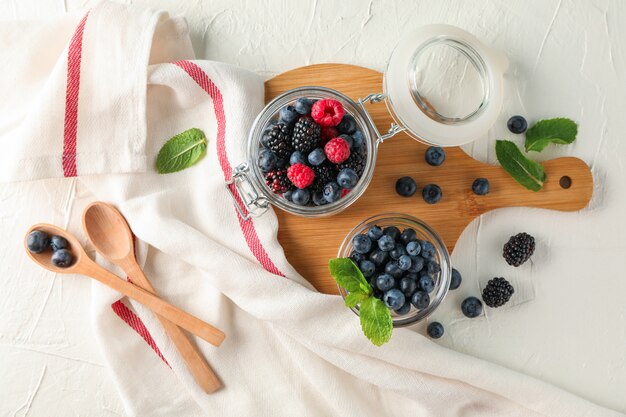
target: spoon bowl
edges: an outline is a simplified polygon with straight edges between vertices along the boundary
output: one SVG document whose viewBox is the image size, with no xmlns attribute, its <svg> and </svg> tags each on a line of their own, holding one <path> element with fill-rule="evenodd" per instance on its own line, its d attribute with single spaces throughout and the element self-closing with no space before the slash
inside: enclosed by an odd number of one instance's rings
<svg viewBox="0 0 626 417">
<path fill-rule="evenodd" d="M 80 242 L 71 234 L 59 227 L 48 224 L 36 224 L 27 230 L 24 240 L 24 246 L 27 254 L 35 263 L 48 270 L 62 274 L 70 274 L 81 273 L 80 266 L 85 259 L 89 259 Z M 53 264 L 51 258 L 52 253 L 49 249 L 39 253 L 33 253 L 28 249 L 26 241 L 29 234 L 36 230 L 43 232 L 50 236 L 60 236 L 66 239 L 70 245 L 68 249 L 72 254 L 72 264 L 67 267 L 58 267 Z"/>
<path fill-rule="evenodd" d="M 114 207 L 104 202 L 94 202 L 85 208 L 83 215 L 83 228 L 91 242 L 95 245 L 97 250 L 108 259 L 114 263 L 119 260 L 126 259 L 130 256 L 134 256 L 134 242 L 132 233 L 126 221 Z"/>
</svg>

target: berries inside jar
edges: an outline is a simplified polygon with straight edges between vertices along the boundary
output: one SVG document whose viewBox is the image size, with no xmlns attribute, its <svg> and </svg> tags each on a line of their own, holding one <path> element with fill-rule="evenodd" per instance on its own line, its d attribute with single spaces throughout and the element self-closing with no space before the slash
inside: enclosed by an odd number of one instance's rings
<svg viewBox="0 0 626 417">
<path fill-rule="evenodd" d="M 309 97 L 300 97 L 281 108 L 267 125 L 259 142 L 261 147 L 257 164 L 265 176 L 265 181 L 272 192 L 298 205 L 311 207 L 320 206 L 339 201 L 358 185 L 365 170 L 367 152 L 364 133 L 355 118 L 345 110 L 341 102 L 330 98 L 316 99 Z"/>
</svg>

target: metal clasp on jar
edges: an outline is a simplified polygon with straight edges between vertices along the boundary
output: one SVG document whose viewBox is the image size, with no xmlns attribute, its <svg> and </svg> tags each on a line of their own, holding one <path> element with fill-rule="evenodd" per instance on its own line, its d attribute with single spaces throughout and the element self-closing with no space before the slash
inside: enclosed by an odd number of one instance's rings
<svg viewBox="0 0 626 417">
<path fill-rule="evenodd" d="M 231 180 L 226 182 L 226 187 L 240 215 L 245 221 L 249 220 L 253 217 L 257 217 L 265 213 L 269 207 L 269 202 L 266 197 L 259 195 L 256 189 L 250 181 L 248 176 L 249 168 L 248 163 L 243 163 L 235 167 Z M 233 192 L 231 185 L 233 185 L 238 195 Z"/>
<path fill-rule="evenodd" d="M 377 139 L 376 144 L 378 145 L 388 138 L 392 137 L 398 133 L 406 130 L 406 128 L 398 125 L 394 122 L 392 122 L 390 127 L 386 134 L 381 135 L 372 118 L 365 106 L 366 102 L 371 102 L 373 104 L 379 103 L 386 100 L 387 98 L 386 94 L 378 93 L 368 94 L 365 98 L 358 100 L 358 103 L 361 108 L 366 116 L 370 125 L 371 125 L 376 134 Z"/>
</svg>

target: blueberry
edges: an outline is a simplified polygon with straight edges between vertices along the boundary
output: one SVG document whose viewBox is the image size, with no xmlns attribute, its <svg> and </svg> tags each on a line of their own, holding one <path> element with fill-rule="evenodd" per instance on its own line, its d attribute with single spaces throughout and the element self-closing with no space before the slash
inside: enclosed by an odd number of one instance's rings
<svg viewBox="0 0 626 417">
<path fill-rule="evenodd" d="M 507 122 L 507 126 L 510 131 L 515 134 L 520 134 L 526 131 L 527 129 L 527 122 L 525 118 L 519 115 L 515 115 L 517 116 L 512 116 Z"/>
<path fill-rule="evenodd" d="M 435 204 L 440 201 L 442 197 L 442 193 L 441 189 L 438 185 L 432 184 L 428 184 L 423 188 L 422 194 L 424 201 L 429 204 Z"/>
<path fill-rule="evenodd" d="M 387 307 L 394 310 L 399 309 L 405 304 L 405 297 L 403 293 L 399 290 L 394 288 L 389 290 L 384 294 L 383 299 L 384 302 Z"/>
<path fill-rule="evenodd" d="M 406 253 L 412 256 L 416 256 L 420 254 L 421 250 L 421 246 L 419 242 L 417 241 L 410 241 L 406 246 Z"/>
<path fill-rule="evenodd" d="M 438 339 L 442 337 L 444 333 L 444 328 L 442 324 L 438 322 L 433 322 L 428 325 L 427 329 L 427 333 L 430 337 L 434 339 Z"/>
<path fill-rule="evenodd" d="M 417 185 L 414 179 L 408 176 L 399 178 L 396 182 L 395 187 L 396 192 L 401 196 L 406 197 L 410 197 L 414 195 L 417 189 Z"/>
<path fill-rule="evenodd" d="M 350 255 L 350 259 L 357 265 L 361 264 L 359 263 L 367 259 L 367 256 L 368 255 L 359 253 L 353 250 Z"/>
<path fill-rule="evenodd" d="M 357 234 L 359 235 L 354 236 L 352 240 L 352 247 L 356 252 L 364 254 L 370 252 L 372 246 L 372 242 L 367 235 L 361 234 Z"/>
<path fill-rule="evenodd" d="M 411 259 L 411 267 L 409 268 L 409 272 L 414 273 L 420 272 L 423 269 L 424 265 L 424 258 L 420 256 L 412 256 Z"/>
<path fill-rule="evenodd" d="M 321 148 L 317 148 L 315 149 L 309 153 L 307 159 L 310 164 L 314 166 L 318 166 L 322 164 L 326 159 L 325 151 Z"/>
<path fill-rule="evenodd" d="M 276 155 L 272 152 L 267 150 L 259 153 L 258 160 L 258 164 L 263 172 L 267 172 L 273 170 L 276 166 L 277 161 L 278 159 Z"/>
<path fill-rule="evenodd" d="M 390 255 L 392 259 L 396 260 L 400 259 L 401 256 L 406 255 L 406 251 L 404 247 L 404 246 L 397 242 L 394 248 L 394 249 L 390 251 Z"/>
<path fill-rule="evenodd" d="M 379 249 L 374 249 L 370 254 L 369 258 L 375 265 L 379 267 L 385 264 L 389 256 L 388 253 Z"/>
<path fill-rule="evenodd" d="M 271 138 L 267 133 L 268 132 L 264 132 L 261 137 L 261 139 L 260 141 L 263 147 L 264 146 L 265 148 L 269 148 L 269 142 Z"/>
<path fill-rule="evenodd" d="M 62 249 L 66 249 L 70 246 L 68 242 L 64 237 L 54 235 L 50 240 L 50 247 L 53 252 Z"/>
<path fill-rule="evenodd" d="M 427 241 L 420 241 L 421 249 L 421 256 L 426 259 L 434 259 L 436 254 L 436 252 L 435 248 L 433 244 Z"/>
<path fill-rule="evenodd" d="M 388 226 L 390 227 L 386 227 L 383 231 L 383 234 L 391 237 L 394 241 L 398 241 L 398 240 L 400 236 L 400 231 L 397 227 L 393 226 Z"/>
<path fill-rule="evenodd" d="M 376 282 L 376 286 L 379 290 L 384 291 L 386 291 L 390 289 L 395 285 L 395 281 L 393 277 L 387 274 L 382 274 L 377 277 Z"/>
<path fill-rule="evenodd" d="M 330 203 L 337 201 L 340 197 L 340 188 L 338 184 L 334 182 L 333 182 L 326 184 L 323 189 L 323 194 L 325 199 Z"/>
<path fill-rule="evenodd" d="M 351 136 L 347 134 L 343 134 L 339 135 L 339 137 L 344 139 L 348 144 L 348 145 L 351 149 L 353 145 L 353 140 L 352 136 Z"/>
<path fill-rule="evenodd" d="M 440 266 L 437 262 L 433 261 L 429 261 L 426 266 L 427 268 L 427 273 L 432 277 L 436 277 L 439 273 L 441 270 Z"/>
<path fill-rule="evenodd" d="M 403 255 L 399 258 L 398 262 L 398 266 L 401 270 L 406 271 L 410 269 L 412 263 L 412 259 L 407 255 Z"/>
<path fill-rule="evenodd" d="M 312 102 L 311 100 L 303 97 L 304 98 L 299 98 L 294 105 L 295 111 L 302 115 L 306 115 L 310 113 L 311 112 Z"/>
<path fill-rule="evenodd" d="M 291 196 L 292 202 L 298 205 L 303 205 L 301 206 L 307 205 L 310 200 L 311 196 L 309 191 L 305 189 L 296 189 Z"/>
<path fill-rule="evenodd" d="M 350 115 L 346 113 L 337 127 L 338 131 L 342 133 L 349 133 L 347 134 L 353 133 L 356 129 L 356 122 L 353 116 Z"/>
<path fill-rule="evenodd" d="M 488 180 L 484 178 L 478 178 L 473 181 L 472 188 L 473 192 L 477 195 L 484 195 L 488 194 L 490 185 Z"/>
<path fill-rule="evenodd" d="M 367 233 L 371 240 L 378 240 L 383 234 L 383 233 L 382 229 L 378 226 L 371 226 Z"/>
<path fill-rule="evenodd" d="M 440 166 L 445 160 L 445 153 L 443 149 L 444 148 L 431 146 L 427 150 L 425 154 L 425 159 L 428 164 L 432 166 Z"/>
<path fill-rule="evenodd" d="M 421 289 L 422 290 L 427 293 L 431 293 L 434 289 L 435 287 L 435 283 L 433 279 L 428 275 L 421 275 L 418 281 L 418 285 Z"/>
<path fill-rule="evenodd" d="M 345 168 L 338 172 L 337 181 L 341 188 L 346 189 L 353 189 L 356 185 L 359 179 L 357 173 L 353 169 Z"/>
<path fill-rule="evenodd" d="M 429 306 L 430 300 L 430 296 L 426 293 L 422 291 L 418 291 L 414 292 L 411 298 L 411 304 L 415 307 L 420 310 L 425 308 Z"/>
<path fill-rule="evenodd" d="M 391 261 L 385 265 L 385 273 L 391 276 L 396 279 L 400 279 L 403 275 L 403 271 L 395 262 Z"/>
<path fill-rule="evenodd" d="M 312 196 L 313 202 L 316 206 L 321 206 L 327 204 L 328 202 L 324 197 L 322 190 L 314 193 L 313 194 Z"/>
<path fill-rule="evenodd" d="M 407 314 L 410 310 L 411 309 L 411 305 L 410 301 L 405 301 L 404 305 L 398 309 L 395 310 L 395 312 L 399 315 L 403 315 Z"/>
<path fill-rule="evenodd" d="M 291 124 L 296 122 L 300 115 L 296 110 L 294 106 L 290 105 L 287 106 L 282 108 L 279 112 L 279 117 L 281 121 L 287 124 Z"/>
<path fill-rule="evenodd" d="M 472 296 L 467 298 L 462 302 L 461 307 L 462 311 L 465 316 L 469 318 L 473 318 L 477 317 L 482 314 L 483 307 L 482 302 L 477 298 Z"/>
<path fill-rule="evenodd" d="M 64 268 L 70 266 L 72 262 L 72 255 L 70 251 L 66 249 L 61 249 L 53 252 L 51 259 L 54 266 Z"/>
<path fill-rule="evenodd" d="M 462 277 L 458 270 L 457 270 L 453 268 L 452 271 L 451 279 L 449 287 L 450 290 L 454 290 L 460 287 L 462 281 Z"/>
<path fill-rule="evenodd" d="M 376 267 L 374 263 L 368 260 L 364 260 L 360 262 L 359 267 L 365 278 L 366 277 L 370 277 L 374 274 Z"/>
<path fill-rule="evenodd" d="M 380 238 L 378 240 L 378 244 L 379 248 L 383 251 L 388 252 L 394 249 L 395 247 L 395 243 L 394 239 L 390 236 L 385 234 Z"/>
<path fill-rule="evenodd" d="M 49 236 L 45 233 L 39 230 L 35 230 L 30 233 L 27 238 L 26 243 L 28 250 L 32 253 L 40 253 L 47 249 L 49 245 L 50 240 Z"/>
<path fill-rule="evenodd" d="M 364 145 L 364 137 L 362 132 L 358 130 L 351 135 L 352 137 L 352 147 L 357 150 L 361 149 Z"/>
<path fill-rule="evenodd" d="M 293 190 L 289 190 L 283 194 L 283 198 L 284 198 L 289 201 L 292 201 Z"/>
<path fill-rule="evenodd" d="M 291 155 L 289 159 L 289 164 L 292 165 L 298 164 L 298 163 L 307 165 L 307 161 L 305 157 L 301 151 L 296 151 L 291 154 Z"/>
<path fill-rule="evenodd" d="M 404 230 L 400 236 L 400 242 L 401 242 L 405 245 L 409 244 L 408 243 L 417 239 L 417 236 L 415 230 L 411 228 L 408 228 Z"/>
<path fill-rule="evenodd" d="M 415 292 L 417 288 L 417 284 L 415 280 L 407 276 L 404 276 L 400 281 L 399 287 L 402 292 L 406 295 L 404 296 L 410 297 Z"/>
</svg>

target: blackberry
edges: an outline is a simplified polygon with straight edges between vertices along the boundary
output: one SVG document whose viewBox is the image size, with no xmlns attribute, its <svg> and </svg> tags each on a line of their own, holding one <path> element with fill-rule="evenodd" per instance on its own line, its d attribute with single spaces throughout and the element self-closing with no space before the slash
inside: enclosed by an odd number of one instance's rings
<svg viewBox="0 0 626 417">
<path fill-rule="evenodd" d="M 338 172 L 339 171 L 345 168 L 349 168 L 355 171 L 359 177 L 362 175 L 366 164 L 366 156 L 365 152 L 361 151 L 353 150 L 348 158 L 343 162 L 337 165 Z"/>
<path fill-rule="evenodd" d="M 264 143 L 270 150 L 280 158 L 288 160 L 293 150 L 291 143 L 291 130 L 287 124 L 280 122 L 268 128 L 265 136 Z"/>
<path fill-rule="evenodd" d="M 320 126 L 309 116 L 302 116 L 296 123 L 293 130 L 292 143 L 293 148 L 304 153 L 308 153 L 319 146 L 320 140 Z"/>
<path fill-rule="evenodd" d="M 327 183 L 335 181 L 336 175 L 336 171 L 333 166 L 329 164 L 323 164 L 319 166 L 313 166 L 312 168 L 315 174 L 315 179 L 310 187 L 314 192 L 321 191 Z"/>
<path fill-rule="evenodd" d="M 535 248 L 535 238 L 526 233 L 519 233 L 518 235 L 512 236 L 503 248 L 503 256 L 508 264 L 517 267 L 524 263 L 533 255 Z"/>
<path fill-rule="evenodd" d="M 283 169 L 273 170 L 268 172 L 265 176 L 266 183 L 274 193 L 279 194 L 283 194 L 293 189 L 294 187 L 290 180 L 288 179 L 287 174 L 287 170 Z"/>
<path fill-rule="evenodd" d="M 488 281 L 487 285 L 482 292 L 482 298 L 486 305 L 493 308 L 501 307 L 509 301 L 514 292 L 513 286 L 505 279 L 501 277 L 497 277 Z"/>
</svg>

